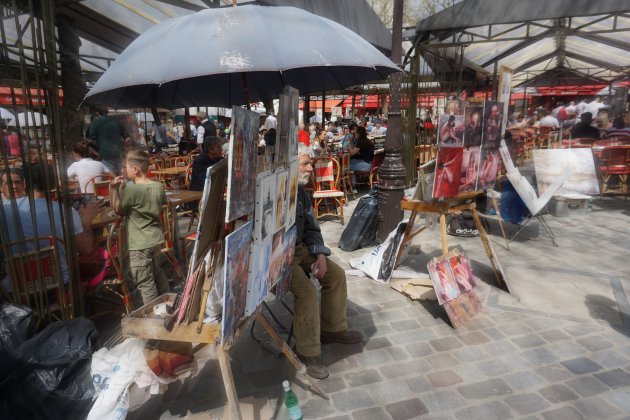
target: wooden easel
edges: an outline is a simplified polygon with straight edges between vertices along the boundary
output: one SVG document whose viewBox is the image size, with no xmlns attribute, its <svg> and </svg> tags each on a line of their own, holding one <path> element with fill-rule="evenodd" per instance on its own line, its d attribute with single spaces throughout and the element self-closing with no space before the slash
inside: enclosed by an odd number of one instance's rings
<svg viewBox="0 0 630 420">
<path fill-rule="evenodd" d="M 439 202 L 425 202 L 417 200 L 407 201 L 401 201 L 401 209 L 411 211 L 408 224 L 404 233 L 399 252 L 397 256 L 396 263 L 400 262 L 401 255 L 404 248 L 415 236 L 425 230 L 428 226 L 424 225 L 414 230 L 415 221 L 419 213 L 433 213 L 439 215 L 440 231 L 441 236 L 442 254 L 445 255 L 448 253 L 448 246 L 446 220 L 446 216 L 450 214 L 458 214 L 464 211 L 470 211 L 476 226 L 479 232 L 479 236 L 485 251 L 489 259 L 499 285 L 509 291 L 503 276 L 496 266 L 494 260 L 494 254 L 487 235 L 482 225 L 476 210 L 475 198 L 480 193 L 476 192 L 471 192 L 462 194 L 456 197 Z"/>
</svg>

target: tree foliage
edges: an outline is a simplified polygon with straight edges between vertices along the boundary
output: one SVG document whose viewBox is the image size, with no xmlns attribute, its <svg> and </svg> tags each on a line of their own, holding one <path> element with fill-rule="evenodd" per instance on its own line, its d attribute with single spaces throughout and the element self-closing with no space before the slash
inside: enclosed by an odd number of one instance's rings
<svg viewBox="0 0 630 420">
<path fill-rule="evenodd" d="M 462 0 L 404 0 L 403 7 L 403 26 L 407 27 L 416 25 L 417 20 L 425 18 L 457 3 Z M 391 28 L 393 21 L 393 12 L 394 0 L 367 0 L 368 3 L 384 23 L 386 27 Z"/>
</svg>

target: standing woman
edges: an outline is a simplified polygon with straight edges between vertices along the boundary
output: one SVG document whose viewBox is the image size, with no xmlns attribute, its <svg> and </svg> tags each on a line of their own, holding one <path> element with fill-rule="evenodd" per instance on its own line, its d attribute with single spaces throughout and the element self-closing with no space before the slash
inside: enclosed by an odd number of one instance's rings
<svg viewBox="0 0 630 420">
<path fill-rule="evenodd" d="M 367 132 L 365 127 L 360 126 L 356 128 L 356 137 L 353 145 L 353 142 L 349 142 L 348 149 L 350 156 L 350 168 L 352 171 L 369 172 L 371 169 L 372 160 L 374 156 L 374 144 L 367 136 Z"/>
</svg>

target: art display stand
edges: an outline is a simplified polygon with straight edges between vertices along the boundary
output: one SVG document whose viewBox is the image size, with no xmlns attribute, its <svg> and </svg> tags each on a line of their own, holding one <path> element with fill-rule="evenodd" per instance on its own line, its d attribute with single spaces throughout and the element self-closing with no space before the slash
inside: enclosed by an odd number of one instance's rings
<svg viewBox="0 0 630 420">
<path fill-rule="evenodd" d="M 509 292 L 508 286 L 499 266 L 495 261 L 498 261 L 477 213 L 475 199 L 479 192 L 465 193 L 453 198 L 449 198 L 442 201 L 427 202 L 415 200 L 409 201 L 401 201 L 401 209 L 411 211 L 409 221 L 405 230 L 397 258 L 397 263 L 399 263 L 403 249 L 418 234 L 425 230 L 428 226 L 425 224 L 415 229 L 415 223 L 416 219 L 420 213 L 428 213 L 437 214 L 439 218 L 442 251 L 442 255 L 446 255 L 448 251 L 446 216 L 453 214 L 458 214 L 464 211 L 468 211 L 472 214 L 474 222 L 479 232 L 479 237 L 486 253 L 489 259 L 499 286 Z"/>
</svg>

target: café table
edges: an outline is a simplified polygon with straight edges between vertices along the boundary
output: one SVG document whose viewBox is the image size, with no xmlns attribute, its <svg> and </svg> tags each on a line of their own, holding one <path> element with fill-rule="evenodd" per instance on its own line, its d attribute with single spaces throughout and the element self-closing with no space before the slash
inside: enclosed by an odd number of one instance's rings
<svg viewBox="0 0 630 420">
<path fill-rule="evenodd" d="M 117 215 L 111 206 L 106 206 L 101 208 L 91 222 L 92 229 L 101 228 L 105 227 L 119 220 L 122 216 Z"/>
</svg>

